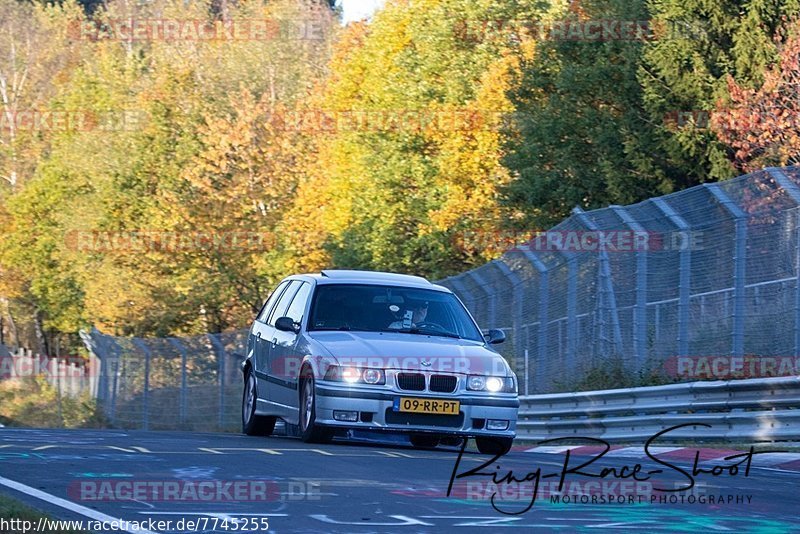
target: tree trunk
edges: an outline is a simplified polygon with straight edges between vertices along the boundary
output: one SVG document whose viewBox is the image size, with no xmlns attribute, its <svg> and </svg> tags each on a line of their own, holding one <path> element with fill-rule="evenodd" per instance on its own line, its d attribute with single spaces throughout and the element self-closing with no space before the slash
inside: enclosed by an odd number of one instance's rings
<svg viewBox="0 0 800 534">
<path fill-rule="evenodd" d="M 42 312 L 36 307 L 33 316 L 35 332 L 39 352 L 45 356 L 49 356 L 49 346 L 47 338 L 44 331 Z"/>
<path fill-rule="evenodd" d="M 0 302 L 3 306 L 3 310 L 0 310 L 0 317 L 4 312 L 8 319 L 9 334 L 13 335 L 14 345 L 14 352 L 18 351 L 20 345 L 18 333 L 17 329 L 16 324 L 11 313 L 10 304 L 7 298 L 0 298 Z"/>
</svg>

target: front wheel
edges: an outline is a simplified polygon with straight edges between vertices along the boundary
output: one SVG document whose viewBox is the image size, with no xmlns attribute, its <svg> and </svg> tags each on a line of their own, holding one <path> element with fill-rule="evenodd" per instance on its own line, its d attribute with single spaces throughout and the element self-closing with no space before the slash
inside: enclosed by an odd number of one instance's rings
<svg viewBox="0 0 800 534">
<path fill-rule="evenodd" d="M 300 401 L 300 437 L 304 442 L 321 443 L 326 443 L 332 440 L 334 432 L 330 429 L 322 427 L 316 424 L 316 405 L 315 384 L 313 376 L 310 376 L 302 381 Z"/>
<path fill-rule="evenodd" d="M 513 438 L 499 437 L 476 437 L 475 439 L 477 447 L 480 453 L 483 454 L 499 456 L 507 454 L 511 449 L 513 442 Z"/>
<path fill-rule="evenodd" d="M 276 422 L 276 417 L 266 416 L 261 416 L 256 414 L 257 397 L 256 382 L 254 374 L 252 370 L 248 370 L 245 379 L 245 383 L 242 404 L 242 416 L 243 432 L 248 435 L 257 436 L 268 436 L 273 433 Z"/>
</svg>

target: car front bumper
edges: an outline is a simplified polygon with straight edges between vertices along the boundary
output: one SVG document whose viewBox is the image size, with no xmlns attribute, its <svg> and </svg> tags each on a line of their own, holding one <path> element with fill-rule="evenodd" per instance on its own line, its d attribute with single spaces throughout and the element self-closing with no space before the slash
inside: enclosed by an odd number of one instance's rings
<svg viewBox="0 0 800 534">
<path fill-rule="evenodd" d="M 316 423 L 329 427 L 399 432 L 432 433 L 443 435 L 470 436 L 515 437 L 519 401 L 515 394 L 493 395 L 458 392 L 450 394 L 423 392 L 384 390 L 373 388 L 350 387 L 337 383 L 318 381 L 316 391 Z M 460 413 L 456 415 L 413 414 L 394 411 L 395 398 L 405 397 L 444 400 L 460 400 Z M 358 421 L 342 421 L 334 419 L 334 411 L 358 412 Z M 487 425 L 489 420 L 508 421 L 508 428 L 504 430 L 488 430 Z"/>
</svg>

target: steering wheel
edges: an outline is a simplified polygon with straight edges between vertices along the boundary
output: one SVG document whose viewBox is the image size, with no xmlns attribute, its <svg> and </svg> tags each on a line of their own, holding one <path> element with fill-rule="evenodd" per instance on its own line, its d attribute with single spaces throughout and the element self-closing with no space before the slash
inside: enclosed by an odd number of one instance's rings
<svg viewBox="0 0 800 534">
<path fill-rule="evenodd" d="M 447 330 L 441 325 L 437 323 L 426 321 L 422 321 L 424 322 L 416 323 L 416 328 L 432 328 L 441 331 L 446 332 Z"/>
</svg>

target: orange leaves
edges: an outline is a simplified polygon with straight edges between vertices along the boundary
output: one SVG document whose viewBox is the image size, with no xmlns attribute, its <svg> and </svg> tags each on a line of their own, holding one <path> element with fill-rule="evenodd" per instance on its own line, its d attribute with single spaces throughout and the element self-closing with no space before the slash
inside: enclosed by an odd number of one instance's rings
<svg viewBox="0 0 800 534">
<path fill-rule="evenodd" d="M 716 112 L 711 118 L 711 127 L 720 139 L 734 150 L 736 166 L 746 171 L 752 171 L 766 166 L 794 164 L 800 162 L 800 85 L 800 24 L 794 23 L 790 36 L 782 46 L 779 62 L 764 74 L 764 84 L 756 89 L 743 88 L 730 77 L 727 81 L 730 103 L 718 103 Z"/>
</svg>

